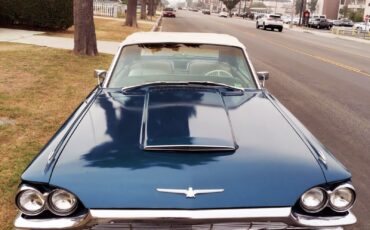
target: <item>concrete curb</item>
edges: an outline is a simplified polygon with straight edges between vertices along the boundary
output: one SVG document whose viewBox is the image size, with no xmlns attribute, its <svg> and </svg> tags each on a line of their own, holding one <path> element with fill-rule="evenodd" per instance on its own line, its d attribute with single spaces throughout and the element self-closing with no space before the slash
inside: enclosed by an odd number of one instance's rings
<svg viewBox="0 0 370 230">
<path fill-rule="evenodd" d="M 153 32 L 155 32 L 159 30 L 161 24 L 162 18 L 162 13 L 159 18 L 158 18 L 153 26 L 150 31 Z"/>
<path fill-rule="evenodd" d="M 357 42 L 361 43 L 370 44 L 370 40 L 360 39 L 362 38 L 351 37 L 343 35 L 339 35 L 331 33 L 325 33 L 309 29 L 293 28 L 286 28 L 288 29 L 292 31 L 312 34 L 318 36 L 329 38 L 333 38 L 345 40 Z M 287 27 L 283 27 L 285 28 Z"/>
</svg>

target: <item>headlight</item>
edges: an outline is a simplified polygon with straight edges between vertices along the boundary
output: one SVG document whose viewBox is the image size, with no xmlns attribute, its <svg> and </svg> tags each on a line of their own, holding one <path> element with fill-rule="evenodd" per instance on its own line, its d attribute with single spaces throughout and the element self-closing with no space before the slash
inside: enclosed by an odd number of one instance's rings
<svg viewBox="0 0 370 230">
<path fill-rule="evenodd" d="M 45 199 L 43 195 L 37 190 L 33 188 L 29 187 L 24 187 L 24 189 L 19 192 L 16 199 L 16 203 L 21 212 L 27 215 L 33 216 L 39 214 L 44 210 L 45 206 Z"/>
<path fill-rule="evenodd" d="M 310 213 L 315 213 L 321 211 L 326 206 L 327 202 L 327 192 L 321 188 L 316 187 L 309 190 L 302 195 L 300 200 L 300 204 L 302 208 L 306 211 Z"/>
<path fill-rule="evenodd" d="M 58 189 L 52 192 L 49 196 L 49 203 L 50 211 L 57 215 L 62 216 L 66 216 L 72 213 L 76 210 L 78 201 L 74 195 L 64 190 Z"/>
<path fill-rule="evenodd" d="M 339 186 L 330 194 L 329 204 L 330 202 L 330 207 L 335 211 L 340 212 L 344 212 L 351 208 L 353 205 L 355 201 L 355 197 L 356 197 L 354 189 L 351 184 L 347 184 Z"/>
</svg>

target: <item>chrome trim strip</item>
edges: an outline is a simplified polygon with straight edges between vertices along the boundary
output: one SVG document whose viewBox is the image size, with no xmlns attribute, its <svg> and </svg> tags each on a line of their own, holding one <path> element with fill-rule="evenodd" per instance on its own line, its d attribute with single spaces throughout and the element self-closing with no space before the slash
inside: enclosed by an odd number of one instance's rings
<svg viewBox="0 0 370 230">
<path fill-rule="evenodd" d="M 190 144 L 188 145 L 144 145 L 144 150 L 150 150 L 179 151 L 235 151 L 237 147 L 233 146 L 229 146 L 213 145 L 194 145 Z"/>
<path fill-rule="evenodd" d="M 317 151 L 317 152 L 319 156 L 319 160 L 325 165 L 327 165 L 327 162 L 326 157 L 322 151 L 318 150 Z"/>
<path fill-rule="evenodd" d="M 298 214 L 296 213 L 292 213 L 291 218 L 298 224 L 302 226 L 313 227 L 333 227 L 349 225 L 357 223 L 357 219 L 352 212 L 349 212 L 348 214 L 344 216 L 326 217 L 316 217 Z"/>
<path fill-rule="evenodd" d="M 221 209 L 199 210 L 111 210 L 93 209 L 88 213 L 73 217 L 65 217 L 46 219 L 29 219 L 20 214 L 17 217 L 14 223 L 15 229 L 79 229 L 89 227 L 98 224 L 110 224 L 115 222 L 116 220 L 121 222 L 138 221 L 177 221 L 191 223 L 199 223 L 203 221 L 208 221 L 212 223 L 225 221 L 226 222 L 234 221 L 261 222 L 272 223 L 276 222 L 288 224 L 289 229 L 341 229 L 342 226 L 354 224 L 357 220 L 355 216 L 350 212 L 346 216 L 324 217 L 316 217 L 292 213 L 290 207 L 283 207 L 281 208 L 262 208 L 240 209 Z"/>
<path fill-rule="evenodd" d="M 72 217 L 51 218 L 49 219 L 27 219 L 22 216 L 22 214 L 18 214 L 15 220 L 14 225 L 15 229 L 61 229 L 76 228 L 80 226 L 82 226 L 86 224 L 91 220 L 91 216 L 88 214 L 83 214 L 78 216 Z"/>
<path fill-rule="evenodd" d="M 150 220 L 153 219 L 180 219 L 203 220 L 231 219 L 256 218 L 288 218 L 291 214 L 291 207 L 285 207 L 283 208 L 263 208 L 241 209 L 221 209 L 199 210 L 109 210 L 91 209 L 90 211 L 92 218 L 103 219 L 137 220 L 140 219 Z"/>
</svg>

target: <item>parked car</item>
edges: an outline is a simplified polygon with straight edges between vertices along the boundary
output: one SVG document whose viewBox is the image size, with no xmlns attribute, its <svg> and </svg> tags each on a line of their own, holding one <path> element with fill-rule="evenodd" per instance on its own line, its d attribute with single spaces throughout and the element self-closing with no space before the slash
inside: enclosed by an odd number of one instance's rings
<svg viewBox="0 0 370 230">
<path fill-rule="evenodd" d="M 356 193 L 351 182 L 351 175 L 337 159 L 263 86 L 269 76 L 268 72 L 255 72 L 244 45 L 234 37 L 224 34 L 144 32 L 130 35 L 121 44 L 109 71 L 97 70 L 98 85 L 83 102 L 31 163 L 21 177 L 21 183 L 15 199 L 20 212 L 15 221 L 15 229 L 241 229 L 326 229 L 354 224 L 357 220 L 350 210 L 355 201 Z"/>
<path fill-rule="evenodd" d="M 288 24 L 290 24 L 292 20 L 293 19 L 289 16 L 282 16 L 281 18 L 283 22 L 283 23 Z"/>
<path fill-rule="evenodd" d="M 202 12 L 203 14 L 210 15 L 211 13 L 209 9 L 203 9 Z"/>
<path fill-rule="evenodd" d="M 228 12 L 222 11 L 221 11 L 218 16 L 221 17 L 225 17 L 226 19 L 229 15 Z"/>
<path fill-rule="evenodd" d="M 283 31 L 283 22 L 280 15 L 272 14 L 266 14 L 261 17 L 258 18 L 256 22 L 256 27 L 258 30 L 261 26 L 265 31 L 268 28 L 272 29 L 270 30 L 278 29 L 279 33 Z"/>
<path fill-rule="evenodd" d="M 176 17 L 176 15 L 174 9 L 172 8 L 166 7 L 168 8 L 164 8 L 163 13 L 163 17 Z"/>
<path fill-rule="evenodd" d="M 298 25 L 299 23 L 299 18 L 297 17 L 296 16 L 293 20 L 293 25 Z"/>
<path fill-rule="evenodd" d="M 326 19 L 322 18 L 315 18 L 311 20 L 310 19 L 308 26 L 313 28 L 322 29 L 331 29 L 333 25 L 333 23 Z"/>
<path fill-rule="evenodd" d="M 339 19 L 341 20 L 337 20 L 333 21 L 333 25 L 335 26 L 346 27 L 353 27 L 354 24 L 352 20 L 346 19 Z"/>
<path fill-rule="evenodd" d="M 370 23 L 360 22 L 362 23 L 355 23 L 353 27 L 354 28 L 359 31 L 362 32 L 370 31 Z"/>
</svg>

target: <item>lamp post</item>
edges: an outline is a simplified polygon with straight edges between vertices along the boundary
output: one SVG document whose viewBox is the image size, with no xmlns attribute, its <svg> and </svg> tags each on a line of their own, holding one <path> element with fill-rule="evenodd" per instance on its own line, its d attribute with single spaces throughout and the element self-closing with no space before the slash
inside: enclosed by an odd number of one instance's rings
<svg viewBox="0 0 370 230">
<path fill-rule="evenodd" d="M 276 15 L 277 7 L 277 0 L 275 0 L 275 13 Z"/>
<path fill-rule="evenodd" d="M 295 6 L 294 8 L 295 4 L 294 5 L 295 1 L 296 0 L 292 0 L 291 13 L 291 21 L 289 27 L 292 28 L 293 26 L 293 22 L 294 20 L 293 19 L 294 15 L 295 11 L 294 13 L 295 9 Z"/>
</svg>

